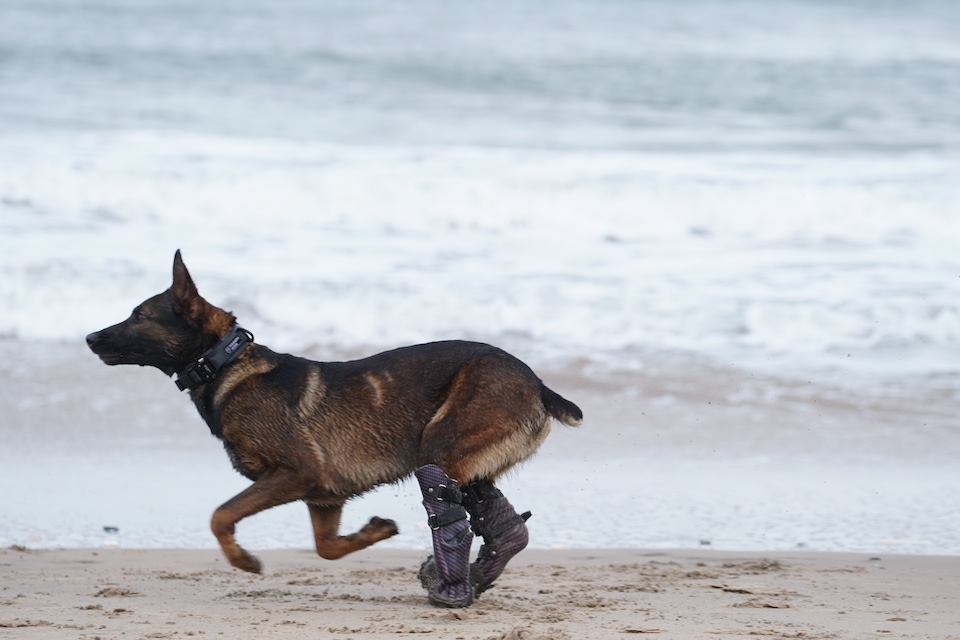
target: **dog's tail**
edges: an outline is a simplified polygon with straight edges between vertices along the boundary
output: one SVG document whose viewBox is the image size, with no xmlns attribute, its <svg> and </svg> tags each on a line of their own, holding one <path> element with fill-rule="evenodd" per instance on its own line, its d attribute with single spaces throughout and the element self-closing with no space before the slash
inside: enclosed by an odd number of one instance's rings
<svg viewBox="0 0 960 640">
<path fill-rule="evenodd" d="M 541 398 L 547 413 L 567 426 L 574 427 L 580 426 L 583 418 L 582 410 L 574 403 L 564 398 L 541 383 Z"/>
</svg>

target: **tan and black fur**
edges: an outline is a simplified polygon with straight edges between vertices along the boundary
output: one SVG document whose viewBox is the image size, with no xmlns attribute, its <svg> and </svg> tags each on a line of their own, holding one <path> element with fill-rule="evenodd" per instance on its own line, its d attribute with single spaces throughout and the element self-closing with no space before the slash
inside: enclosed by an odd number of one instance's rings
<svg viewBox="0 0 960 640">
<path fill-rule="evenodd" d="M 309 507 L 318 555 L 333 560 L 397 534 L 394 521 L 374 517 L 357 533 L 339 536 L 340 513 L 346 501 L 381 484 L 397 482 L 424 464 L 436 464 L 461 484 L 494 479 L 532 455 L 548 434 L 551 417 L 573 427 L 583 418 L 579 407 L 547 388 L 528 366 L 497 347 L 473 342 L 449 341 L 404 347 L 353 362 L 318 362 L 275 352 L 254 342 L 213 380 L 189 391 L 192 400 L 213 434 L 221 440 L 235 468 L 254 484 L 216 509 L 210 525 L 231 565 L 257 573 L 261 563 L 237 544 L 233 534 L 238 521 L 266 509 L 302 499 Z M 108 365 L 130 364 L 153 366 L 171 376 L 216 344 L 236 323 L 234 316 L 200 297 L 178 250 L 174 259 L 172 287 L 138 305 L 127 320 L 86 336 L 90 348 Z"/>
</svg>

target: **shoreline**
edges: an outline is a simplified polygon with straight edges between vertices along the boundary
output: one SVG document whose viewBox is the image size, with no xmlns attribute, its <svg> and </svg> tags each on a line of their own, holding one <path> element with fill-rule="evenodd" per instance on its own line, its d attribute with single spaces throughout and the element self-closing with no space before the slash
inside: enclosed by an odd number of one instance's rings
<svg viewBox="0 0 960 640">
<path fill-rule="evenodd" d="M 537 455 L 503 480 L 500 488 L 520 510 L 532 510 L 531 548 L 696 548 L 703 539 L 714 549 L 764 549 L 960 555 L 954 505 L 960 500 L 959 445 L 949 395 L 912 396 L 906 391 L 859 397 L 827 385 L 795 384 L 731 368 L 700 367 L 663 360 L 638 371 L 595 371 L 588 366 L 564 368 L 536 367 L 546 384 L 583 408 L 585 423 L 576 430 L 556 425 Z M 220 442 L 212 437 L 188 399 L 157 371 L 133 367 L 105 367 L 81 344 L 0 340 L 0 422 L 6 438 L 0 452 L 0 491 L 5 497 L 0 519 L 0 548 L 15 544 L 48 548 L 94 548 L 111 543 L 123 548 L 213 548 L 208 518 L 215 507 L 250 485 L 231 467 Z M 430 544 L 418 488 L 410 481 L 382 487 L 350 502 L 344 512 L 343 532 L 355 531 L 374 515 L 396 520 L 401 534 L 382 544 L 389 549 L 418 549 Z M 312 544 L 309 519 L 301 503 L 274 508 L 240 523 L 238 539 L 249 548 L 296 549 Z"/>
<path fill-rule="evenodd" d="M 4 585 L 0 591 L 0 638 L 170 638 L 208 636 L 275 638 L 395 638 L 400 634 L 456 639 L 500 640 L 591 639 L 650 634 L 664 639 L 769 637 L 774 638 L 841 638 L 920 637 L 930 640 L 955 638 L 960 629 L 960 557 L 808 552 L 726 552 L 707 550 L 598 549 L 558 550 L 528 549 L 515 558 L 496 585 L 467 609 L 440 609 L 429 606 L 415 574 L 427 552 L 371 549 L 331 563 L 306 550 L 258 550 L 265 567 L 263 575 L 247 574 L 229 567 L 218 550 L 44 549 L 0 549 Z"/>
</svg>

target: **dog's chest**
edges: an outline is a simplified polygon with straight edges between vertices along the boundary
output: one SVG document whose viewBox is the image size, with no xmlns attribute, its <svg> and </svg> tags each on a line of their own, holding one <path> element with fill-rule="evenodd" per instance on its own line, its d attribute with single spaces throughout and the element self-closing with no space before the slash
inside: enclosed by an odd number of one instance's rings
<svg viewBox="0 0 960 640">
<path fill-rule="evenodd" d="M 251 460 L 247 457 L 240 455 L 232 443 L 227 440 L 223 440 L 224 448 L 232 465 L 237 472 L 249 479 L 255 481 L 264 473 L 265 467 L 258 461 Z"/>
</svg>

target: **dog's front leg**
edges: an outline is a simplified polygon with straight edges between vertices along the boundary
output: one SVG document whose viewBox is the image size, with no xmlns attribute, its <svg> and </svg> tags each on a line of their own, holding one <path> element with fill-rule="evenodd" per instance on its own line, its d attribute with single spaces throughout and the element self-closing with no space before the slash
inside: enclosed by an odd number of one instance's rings
<svg viewBox="0 0 960 640">
<path fill-rule="evenodd" d="M 374 517 L 358 532 L 344 536 L 338 535 L 343 504 L 335 505 L 321 505 L 308 503 L 314 534 L 317 553 L 324 559 L 335 560 L 397 534 L 399 532 L 395 522 L 391 520 Z"/>
<path fill-rule="evenodd" d="M 234 536 L 236 523 L 247 517 L 267 509 L 301 499 L 303 495 L 302 484 L 296 475 L 289 472 L 274 471 L 266 474 L 245 490 L 222 505 L 214 512 L 211 521 L 211 528 L 230 564 L 246 571 L 257 573 L 261 572 L 261 564 L 257 558 L 246 551 L 236 543 Z"/>
</svg>

